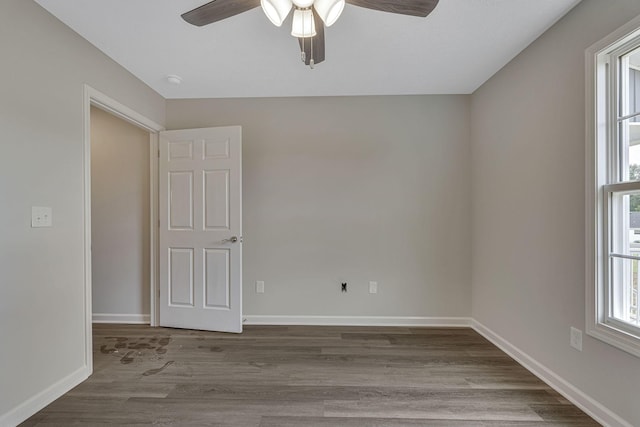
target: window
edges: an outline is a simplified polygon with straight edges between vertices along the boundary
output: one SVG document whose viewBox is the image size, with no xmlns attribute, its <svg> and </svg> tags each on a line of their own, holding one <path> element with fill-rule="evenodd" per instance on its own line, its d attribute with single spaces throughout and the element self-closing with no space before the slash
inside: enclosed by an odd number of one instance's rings
<svg viewBox="0 0 640 427">
<path fill-rule="evenodd" d="M 587 215 L 587 333 L 633 354 L 640 356 L 640 317 L 638 309 L 638 289 L 640 281 L 640 19 L 637 19 L 587 50 Z"/>
</svg>

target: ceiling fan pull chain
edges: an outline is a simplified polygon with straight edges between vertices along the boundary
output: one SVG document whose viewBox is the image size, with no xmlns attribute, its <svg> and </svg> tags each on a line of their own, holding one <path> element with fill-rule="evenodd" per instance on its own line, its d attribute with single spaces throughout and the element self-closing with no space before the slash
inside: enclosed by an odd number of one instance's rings
<svg viewBox="0 0 640 427">
<path fill-rule="evenodd" d="M 303 48 L 301 54 L 302 62 L 306 64 L 306 37 L 305 39 L 306 32 L 305 25 L 305 21 L 303 18 L 302 23 L 302 46 Z"/>
<path fill-rule="evenodd" d="M 313 36 L 309 38 L 310 44 L 310 56 L 311 56 L 310 60 L 310 64 L 309 64 L 311 69 L 314 69 L 314 60 L 313 41 Z"/>
</svg>

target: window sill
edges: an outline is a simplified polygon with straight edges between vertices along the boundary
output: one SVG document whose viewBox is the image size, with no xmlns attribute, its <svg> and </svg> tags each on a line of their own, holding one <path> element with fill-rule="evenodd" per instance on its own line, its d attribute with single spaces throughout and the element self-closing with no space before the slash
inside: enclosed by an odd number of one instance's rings
<svg viewBox="0 0 640 427">
<path fill-rule="evenodd" d="M 640 337 L 636 336 L 610 325 L 602 323 L 598 323 L 594 325 L 589 325 L 586 332 L 591 336 L 637 357 L 640 357 Z"/>
</svg>

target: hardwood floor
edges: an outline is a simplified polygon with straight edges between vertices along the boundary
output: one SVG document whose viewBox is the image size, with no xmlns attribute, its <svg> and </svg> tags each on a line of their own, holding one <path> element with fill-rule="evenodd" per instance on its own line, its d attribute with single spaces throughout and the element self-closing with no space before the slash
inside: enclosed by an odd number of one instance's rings
<svg viewBox="0 0 640 427">
<path fill-rule="evenodd" d="M 280 427 L 317 426 L 463 426 L 573 426 L 599 426 L 593 420 L 471 329 L 247 326 L 241 335 L 127 325 L 94 325 L 94 374 L 86 381 L 26 421 L 23 426 L 114 425 L 132 426 L 161 425 L 195 426 L 202 425 Z"/>
</svg>

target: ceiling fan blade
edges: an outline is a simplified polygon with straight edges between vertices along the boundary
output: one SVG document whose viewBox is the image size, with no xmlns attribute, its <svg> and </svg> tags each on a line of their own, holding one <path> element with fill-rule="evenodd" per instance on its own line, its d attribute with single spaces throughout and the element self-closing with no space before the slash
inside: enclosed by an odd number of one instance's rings
<svg viewBox="0 0 640 427">
<path fill-rule="evenodd" d="M 310 65 L 312 56 L 314 60 L 314 65 L 323 62 L 325 59 L 325 48 L 324 25 L 317 13 L 314 13 L 314 22 L 316 31 L 316 35 L 312 37 L 302 38 L 298 38 L 301 52 L 305 52 L 305 65 Z"/>
<path fill-rule="evenodd" d="M 222 20 L 260 6 L 260 0 L 214 0 L 181 15 L 184 20 L 189 23 L 196 26 L 202 26 Z"/>
<path fill-rule="evenodd" d="M 439 0 L 346 0 L 347 3 L 357 6 L 385 12 L 414 16 L 425 17 L 433 11 L 437 5 Z"/>
</svg>

